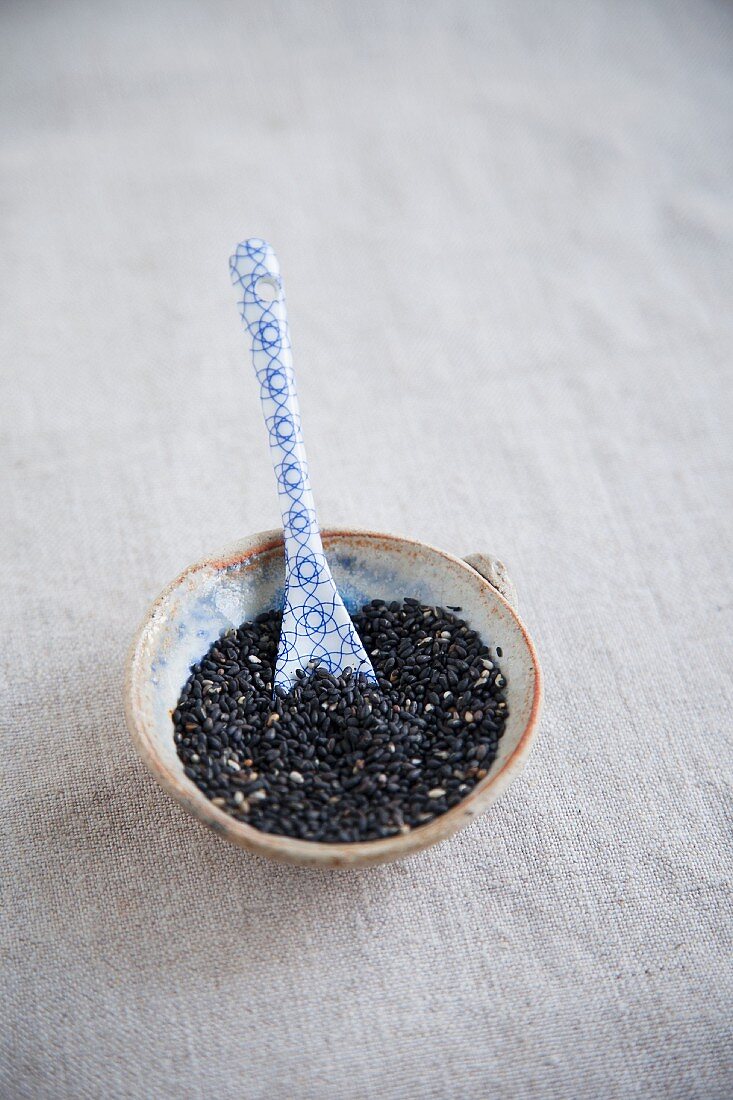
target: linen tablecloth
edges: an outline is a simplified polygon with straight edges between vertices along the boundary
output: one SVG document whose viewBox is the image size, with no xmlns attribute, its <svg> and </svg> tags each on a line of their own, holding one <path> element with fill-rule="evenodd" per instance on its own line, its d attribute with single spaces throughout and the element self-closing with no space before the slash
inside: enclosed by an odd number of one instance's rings
<svg viewBox="0 0 733 1100">
<path fill-rule="evenodd" d="M 729 1097 L 733 1092 L 731 1001 L 730 649 L 731 35 L 731 6 L 707 2 L 471 3 L 27 2 L 0 12 L 2 195 L 2 659 L 3 1097 L 16 1098 L 408 1098 Z M 489 551 L 506 560 L 545 670 L 547 695 L 540 739 L 524 774 L 485 817 L 452 841 L 400 864 L 358 873 L 325 874 L 266 864 L 207 833 L 158 790 L 132 749 L 121 710 L 125 649 L 148 603 L 177 571 L 211 550 L 279 521 L 265 438 L 226 266 L 231 247 L 248 234 L 271 239 L 284 266 L 309 459 L 322 522 L 401 532 L 460 554 Z"/>
</svg>

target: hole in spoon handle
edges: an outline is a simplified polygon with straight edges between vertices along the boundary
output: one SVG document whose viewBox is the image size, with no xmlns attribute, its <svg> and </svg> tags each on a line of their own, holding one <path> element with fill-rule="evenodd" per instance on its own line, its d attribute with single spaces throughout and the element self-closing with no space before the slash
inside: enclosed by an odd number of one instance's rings
<svg viewBox="0 0 733 1100">
<path fill-rule="evenodd" d="M 258 278 L 254 285 L 253 291 L 259 302 L 265 307 L 280 298 L 282 293 L 282 289 L 281 280 L 269 275 L 263 275 Z"/>
<path fill-rule="evenodd" d="M 248 326 L 252 318 L 245 316 L 246 312 L 265 311 L 274 308 L 279 315 L 278 305 L 282 305 L 282 320 L 286 323 L 284 309 L 284 293 L 279 264 L 275 252 L 269 243 L 260 238 L 250 238 L 238 244 L 230 260 L 230 271 L 233 284 L 240 290 L 242 296 L 239 304 L 242 318 Z"/>
</svg>

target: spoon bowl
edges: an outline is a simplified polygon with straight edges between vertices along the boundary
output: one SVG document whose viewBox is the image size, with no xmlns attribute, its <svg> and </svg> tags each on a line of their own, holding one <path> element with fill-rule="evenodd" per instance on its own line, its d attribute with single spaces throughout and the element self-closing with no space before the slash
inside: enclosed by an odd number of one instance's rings
<svg viewBox="0 0 733 1100">
<path fill-rule="evenodd" d="M 353 843 L 321 843 L 264 833 L 229 816 L 206 798 L 186 776 L 174 743 L 172 714 L 191 667 L 223 632 L 283 603 L 284 555 L 282 532 L 273 531 L 252 535 L 225 551 L 189 567 L 166 588 L 150 608 L 133 643 L 127 666 L 125 701 L 128 726 L 140 755 L 161 786 L 190 813 L 229 842 L 269 858 L 300 865 L 327 868 L 366 866 L 397 859 L 441 841 L 469 823 L 503 792 L 523 765 L 535 735 L 541 704 L 541 673 L 533 645 L 513 606 L 514 591 L 500 563 L 488 555 L 477 555 L 465 561 L 418 541 L 374 532 L 332 529 L 321 532 L 336 583 L 350 612 L 376 597 L 390 600 L 411 596 L 428 605 L 461 606 L 461 616 L 481 635 L 485 643 L 501 650 L 500 664 L 507 683 L 508 718 L 497 755 L 487 775 L 454 808 L 410 832 L 383 839 Z"/>
</svg>

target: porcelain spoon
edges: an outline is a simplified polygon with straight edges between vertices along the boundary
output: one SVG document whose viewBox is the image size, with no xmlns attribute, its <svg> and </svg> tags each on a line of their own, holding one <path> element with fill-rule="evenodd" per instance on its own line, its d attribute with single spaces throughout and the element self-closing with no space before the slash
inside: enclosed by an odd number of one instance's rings
<svg viewBox="0 0 733 1100">
<path fill-rule="evenodd" d="M 274 681 L 275 688 L 288 689 L 295 683 L 299 669 L 312 670 L 317 664 L 334 674 L 344 673 L 348 667 L 376 681 L 373 668 L 337 589 L 324 553 L 310 484 L 297 397 L 283 287 L 278 261 L 271 246 L 260 238 L 251 238 L 238 245 L 230 261 L 232 280 L 241 295 L 238 302 L 242 321 L 251 341 L 252 360 L 260 392 L 278 490 L 284 532 L 286 577 L 282 625 Z"/>
</svg>

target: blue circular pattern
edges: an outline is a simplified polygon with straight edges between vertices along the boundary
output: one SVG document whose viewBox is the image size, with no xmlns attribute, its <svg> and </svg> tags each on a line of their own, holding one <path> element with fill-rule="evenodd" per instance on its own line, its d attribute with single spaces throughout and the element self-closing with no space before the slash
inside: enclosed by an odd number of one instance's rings
<svg viewBox="0 0 733 1100">
<path fill-rule="evenodd" d="M 335 585 L 322 546 L 305 459 L 282 282 L 275 253 L 263 239 L 252 238 L 240 244 L 230 262 L 232 281 L 241 293 L 240 314 L 251 339 L 253 363 L 260 391 L 281 504 L 285 539 L 286 581 L 282 628 L 275 676 L 275 686 L 291 687 L 299 669 L 319 664 L 335 674 L 349 667 L 375 679 L 373 669 Z M 273 300 L 258 293 L 260 280 L 276 292 Z"/>
</svg>

